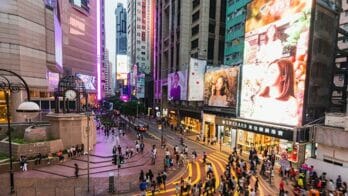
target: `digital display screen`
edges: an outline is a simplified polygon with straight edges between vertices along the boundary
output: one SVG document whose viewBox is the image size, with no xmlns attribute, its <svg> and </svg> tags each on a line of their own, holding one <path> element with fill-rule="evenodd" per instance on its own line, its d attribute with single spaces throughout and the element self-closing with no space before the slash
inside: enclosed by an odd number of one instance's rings
<svg viewBox="0 0 348 196">
<path fill-rule="evenodd" d="M 205 105 L 219 107 L 236 107 L 236 100 L 238 81 L 239 67 L 235 67 L 223 68 L 218 68 L 208 69 L 205 74 L 204 91 L 204 101 Z"/>
<path fill-rule="evenodd" d="M 206 63 L 207 64 L 205 60 L 195 59 L 196 58 L 191 58 L 190 60 L 189 73 L 189 83 L 188 87 L 189 89 L 188 96 L 188 100 L 191 101 L 202 101 L 204 97 L 203 95 L 204 89 L 204 75 L 206 67 Z"/>
<path fill-rule="evenodd" d="M 168 100 L 174 100 L 172 101 L 181 100 L 186 100 L 187 98 L 187 71 L 179 71 L 172 73 L 168 74 Z"/>
<path fill-rule="evenodd" d="M 125 76 L 130 70 L 128 66 L 128 59 L 127 55 L 116 55 L 116 75 L 117 79 L 123 79 L 127 78 Z"/>
<path fill-rule="evenodd" d="M 96 90 L 96 77 L 94 76 L 87 75 L 79 73 L 77 73 L 76 76 L 81 79 L 84 83 L 86 90 Z"/>
<path fill-rule="evenodd" d="M 239 117 L 265 122 L 295 126 L 302 124 L 302 114 L 305 86 L 309 37 L 311 14 L 312 0 L 256 0 L 248 5 L 248 10 L 245 28 L 245 43 L 241 82 L 240 106 Z"/>
</svg>

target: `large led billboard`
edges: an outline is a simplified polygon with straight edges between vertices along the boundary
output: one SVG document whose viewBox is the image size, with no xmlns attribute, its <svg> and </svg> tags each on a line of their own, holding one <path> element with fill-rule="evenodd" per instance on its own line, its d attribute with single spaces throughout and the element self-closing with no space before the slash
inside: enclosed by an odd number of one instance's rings
<svg viewBox="0 0 348 196">
<path fill-rule="evenodd" d="M 191 101 L 202 101 L 204 98 L 203 94 L 204 90 L 204 75 L 206 67 L 206 60 L 201 60 L 193 58 L 190 59 L 189 71 L 188 80 L 189 80 L 188 91 L 188 100 Z"/>
<path fill-rule="evenodd" d="M 87 75 L 79 73 L 76 73 L 76 76 L 81 79 L 84 83 L 86 90 L 95 91 L 96 89 L 96 78 L 95 76 Z"/>
<path fill-rule="evenodd" d="M 207 69 L 207 72 L 205 73 L 204 86 L 204 101 L 205 105 L 219 107 L 236 107 L 236 100 L 238 81 L 239 67 L 221 67 L 217 68 Z"/>
<path fill-rule="evenodd" d="M 248 5 L 248 12 L 246 21 L 245 34 L 244 60 L 242 68 L 240 103 L 239 115 L 243 118 L 265 122 L 295 126 L 302 124 L 302 110 L 304 99 L 307 64 L 308 49 L 311 15 L 312 0 L 279 0 L 275 1 L 261 0 L 255 0 Z"/>
<path fill-rule="evenodd" d="M 168 100 L 174 100 L 172 101 L 182 100 L 186 100 L 187 98 L 187 70 L 183 71 L 179 71 L 172 73 L 168 74 Z"/>
<path fill-rule="evenodd" d="M 128 65 L 128 59 L 127 55 L 116 55 L 116 74 L 117 80 L 122 79 L 126 79 L 127 73 L 130 71 Z"/>
</svg>

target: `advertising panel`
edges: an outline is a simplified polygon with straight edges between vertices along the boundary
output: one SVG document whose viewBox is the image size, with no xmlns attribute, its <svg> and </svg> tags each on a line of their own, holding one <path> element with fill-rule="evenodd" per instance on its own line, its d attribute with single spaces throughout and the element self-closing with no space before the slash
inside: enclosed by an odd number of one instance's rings
<svg viewBox="0 0 348 196">
<path fill-rule="evenodd" d="M 168 74 L 168 100 L 174 100 L 172 101 L 182 100 L 186 100 L 187 98 L 187 70 L 183 71 L 179 71 L 172 73 Z"/>
<path fill-rule="evenodd" d="M 190 61 L 189 70 L 189 74 L 188 78 L 189 82 L 188 89 L 188 100 L 191 101 L 202 101 L 204 98 L 203 94 L 204 90 L 204 75 L 206 67 L 206 61 L 193 58 L 191 58 Z"/>
<path fill-rule="evenodd" d="M 122 79 L 126 79 L 127 74 L 129 71 L 128 64 L 127 55 L 116 55 L 116 76 L 117 80 Z"/>
<path fill-rule="evenodd" d="M 245 36 L 244 61 L 243 62 L 239 113 L 240 117 L 260 121 L 287 125 L 294 126 L 302 124 L 302 110 L 304 99 L 308 50 L 312 0 L 280 0 L 274 1 L 260 0 L 256 0 L 248 5 L 248 12 L 246 21 Z"/>
<path fill-rule="evenodd" d="M 54 91 L 57 87 L 58 89 L 59 78 L 60 80 L 59 75 L 59 73 L 49 72 L 47 72 L 48 81 L 49 83 L 48 88 L 50 91 Z"/>
<path fill-rule="evenodd" d="M 218 107 L 236 107 L 236 97 L 237 93 L 238 79 L 239 67 L 220 67 L 218 68 L 208 69 L 205 74 L 204 91 L 204 104 L 206 105 Z"/>
<path fill-rule="evenodd" d="M 87 75 L 79 73 L 76 73 L 76 76 L 81 79 L 84 83 L 86 90 L 88 90 L 95 91 L 96 89 L 96 78 L 95 76 Z"/>
<path fill-rule="evenodd" d="M 137 98 L 144 98 L 145 96 L 145 74 L 139 74 L 137 78 Z"/>
<path fill-rule="evenodd" d="M 55 58 L 56 64 L 60 66 L 62 69 L 63 65 L 63 61 L 62 46 L 62 29 L 60 23 L 56 14 L 54 14 L 54 26 L 55 44 Z"/>
</svg>

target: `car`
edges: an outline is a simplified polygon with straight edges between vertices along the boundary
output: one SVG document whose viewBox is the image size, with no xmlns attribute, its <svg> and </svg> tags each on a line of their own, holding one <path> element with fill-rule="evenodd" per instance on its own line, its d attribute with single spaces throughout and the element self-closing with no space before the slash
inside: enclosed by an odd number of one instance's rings
<svg viewBox="0 0 348 196">
<path fill-rule="evenodd" d="M 136 126 L 136 130 L 140 132 L 145 132 L 149 129 L 148 125 L 145 125 L 139 124 Z"/>
</svg>

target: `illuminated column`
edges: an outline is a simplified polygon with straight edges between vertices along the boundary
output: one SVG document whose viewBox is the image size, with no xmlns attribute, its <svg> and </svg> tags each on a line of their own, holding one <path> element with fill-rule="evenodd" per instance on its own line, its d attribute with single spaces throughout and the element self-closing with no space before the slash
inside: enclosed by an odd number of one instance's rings
<svg viewBox="0 0 348 196">
<path fill-rule="evenodd" d="M 100 43 L 101 39 L 100 34 L 100 27 L 101 29 L 100 22 L 100 0 L 98 0 L 96 1 L 97 5 L 96 7 L 97 19 L 97 92 L 97 99 L 100 100 L 101 98 L 101 58 L 101 52 Z"/>
</svg>

